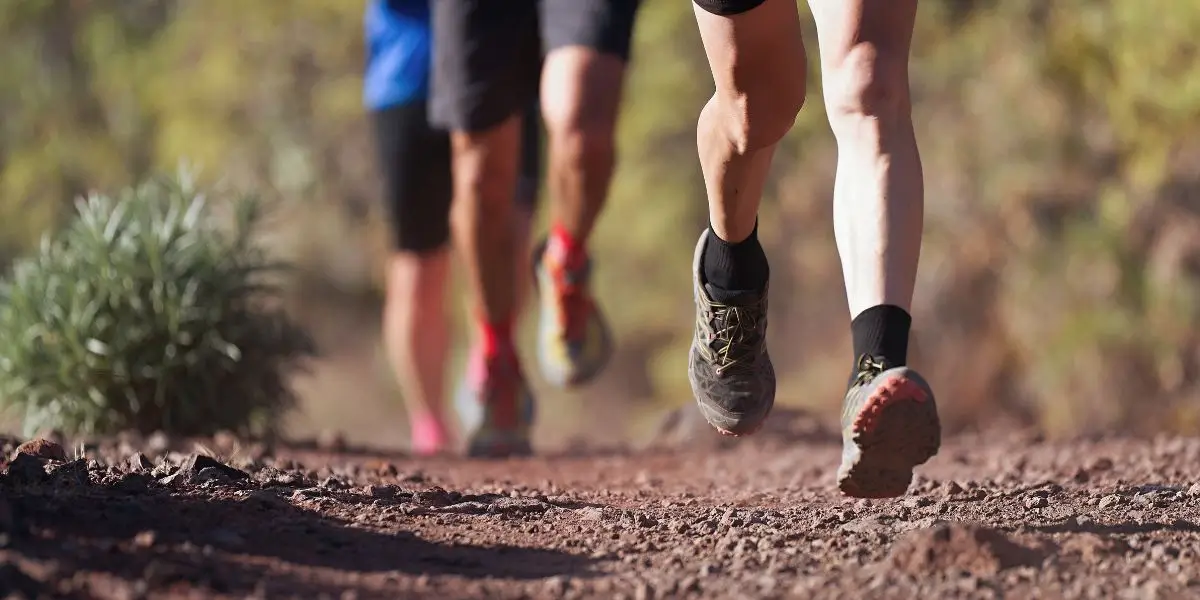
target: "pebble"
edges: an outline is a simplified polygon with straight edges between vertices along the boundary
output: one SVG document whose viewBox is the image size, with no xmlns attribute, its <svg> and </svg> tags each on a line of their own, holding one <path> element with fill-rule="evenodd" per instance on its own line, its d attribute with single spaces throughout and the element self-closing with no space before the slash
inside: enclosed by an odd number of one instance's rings
<svg viewBox="0 0 1200 600">
<path fill-rule="evenodd" d="M 1043 496 L 1031 496 L 1026 498 L 1024 504 L 1027 509 L 1044 508 L 1049 505 L 1048 499 Z"/>
<path fill-rule="evenodd" d="M 128 465 L 129 469 L 133 472 L 140 472 L 153 469 L 154 465 L 142 452 L 136 452 L 129 458 Z"/>
<path fill-rule="evenodd" d="M 140 548 L 149 548 L 155 544 L 157 537 L 156 531 L 150 530 L 146 530 L 141 532 L 140 532 L 134 536 L 133 541 L 134 546 Z"/>
<path fill-rule="evenodd" d="M 1200 483 L 1195 483 L 1190 486 L 1187 491 L 1187 495 L 1194 497 L 1200 497 Z"/>
<path fill-rule="evenodd" d="M 1101 509 L 1106 509 L 1118 505 L 1121 501 L 1121 497 L 1115 494 L 1111 494 L 1104 497 L 1099 501 L 1098 506 Z"/>
<path fill-rule="evenodd" d="M 41 438 L 35 438 L 24 443 L 17 447 L 16 454 L 24 454 L 35 457 L 50 460 L 66 462 L 67 458 L 64 448 L 59 444 L 52 441 Z"/>
</svg>

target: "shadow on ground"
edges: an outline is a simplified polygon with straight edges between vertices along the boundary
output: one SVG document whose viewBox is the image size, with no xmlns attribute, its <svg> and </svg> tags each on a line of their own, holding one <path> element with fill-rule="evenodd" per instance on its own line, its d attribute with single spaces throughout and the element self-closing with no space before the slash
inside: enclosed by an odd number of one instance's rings
<svg viewBox="0 0 1200 600">
<path fill-rule="evenodd" d="M 152 484 L 133 490 L 112 486 L 78 486 L 67 489 L 48 486 L 13 486 L 10 482 L 0 488 L 10 513 L 10 541 L 3 553 L 45 566 L 45 583 L 59 582 L 60 593 L 81 592 L 69 589 L 68 579 L 80 572 L 104 573 L 131 584 L 138 591 L 169 589 L 178 584 L 222 594 L 301 593 L 307 595 L 337 591 L 320 585 L 322 569 L 367 575 L 449 575 L 467 578 L 537 579 L 555 576 L 586 577 L 590 569 L 590 560 L 562 552 L 500 545 L 482 546 L 429 542 L 404 529 L 405 522 L 399 517 L 387 525 L 388 531 L 368 530 L 352 522 L 353 515 L 370 506 L 351 506 L 328 499 L 315 499 L 316 510 L 294 506 L 278 494 L 291 494 L 291 489 L 251 491 L 247 498 L 235 498 L 236 491 L 204 485 L 181 494 Z M 303 571 L 303 580 L 294 578 Z"/>
</svg>

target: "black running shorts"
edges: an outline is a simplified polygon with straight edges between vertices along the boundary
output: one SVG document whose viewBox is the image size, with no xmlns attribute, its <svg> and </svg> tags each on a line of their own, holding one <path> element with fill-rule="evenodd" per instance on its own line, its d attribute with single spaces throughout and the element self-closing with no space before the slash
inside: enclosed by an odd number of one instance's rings
<svg viewBox="0 0 1200 600">
<path fill-rule="evenodd" d="M 450 140 L 448 133 L 429 124 L 425 99 L 377 110 L 372 113 L 378 155 L 377 160 L 384 184 L 383 195 L 392 232 L 393 248 L 398 251 L 425 252 L 442 248 L 450 239 L 449 219 L 452 196 Z M 536 104 L 531 103 L 526 111 L 521 164 L 516 195 L 517 205 L 533 214 L 537 204 L 540 167 L 541 122 Z"/>
<path fill-rule="evenodd" d="M 433 5 L 434 55 L 431 79 L 431 120 L 440 126 L 461 131 L 481 131 L 495 126 L 536 99 L 543 55 L 557 48 L 574 45 L 587 47 L 624 59 L 628 58 L 638 0 L 434 0 Z"/>
<path fill-rule="evenodd" d="M 764 3 L 766 0 L 693 0 L 696 5 L 708 12 L 718 15 L 727 16 L 734 15 L 746 12 Z"/>
</svg>

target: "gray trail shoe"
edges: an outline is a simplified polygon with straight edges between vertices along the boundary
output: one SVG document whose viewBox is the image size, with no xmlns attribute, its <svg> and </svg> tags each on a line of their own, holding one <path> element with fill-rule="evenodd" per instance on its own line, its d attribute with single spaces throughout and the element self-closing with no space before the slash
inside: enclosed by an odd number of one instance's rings
<svg viewBox="0 0 1200 600">
<path fill-rule="evenodd" d="M 711 233 L 706 228 L 699 239 L 695 252 L 693 266 L 694 299 L 697 311 L 694 336 L 690 351 L 689 381 L 701 413 L 710 424 L 723 434 L 739 436 L 752 434 L 759 429 L 772 409 L 776 390 L 776 378 L 766 345 L 767 305 L 767 291 L 765 287 L 760 294 L 744 294 L 724 302 L 714 302 L 703 279 L 702 259 Z"/>
<path fill-rule="evenodd" d="M 913 468 L 925 462 L 939 451 L 940 443 L 940 424 L 933 392 L 927 382 L 915 371 L 907 367 L 890 367 L 878 358 L 863 355 L 859 360 L 856 378 L 845 396 L 841 419 L 843 442 L 842 462 L 838 471 L 838 487 L 847 496 L 863 498 L 888 498 L 904 495 L 911 481 Z"/>
</svg>

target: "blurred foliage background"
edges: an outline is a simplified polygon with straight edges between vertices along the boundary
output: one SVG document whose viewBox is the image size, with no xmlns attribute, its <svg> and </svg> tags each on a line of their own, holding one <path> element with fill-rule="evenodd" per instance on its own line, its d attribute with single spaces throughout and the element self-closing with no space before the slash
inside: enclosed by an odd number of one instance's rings
<svg viewBox="0 0 1200 600">
<path fill-rule="evenodd" d="M 1171 0 L 1124 2 L 1094 0 L 925 0 L 921 5 L 912 66 L 915 118 L 926 172 L 927 232 L 917 297 L 914 361 L 937 387 L 948 428 L 975 428 L 1003 419 L 1040 425 L 1051 435 L 1128 431 L 1200 431 L 1200 46 L 1200 4 Z M 291 310 L 314 331 L 324 358 L 300 384 L 303 408 L 290 423 L 295 433 L 344 428 L 355 440 L 402 445 L 404 415 L 381 356 L 377 331 L 380 260 L 387 248 L 369 128 L 360 102 L 363 1 L 236 2 L 232 0 L 7 0 L 0 10 L 0 256 L 5 262 L 36 245 L 38 236 L 70 215 L 73 197 L 93 189 L 110 190 L 186 159 L 214 177 L 277 200 L 269 244 L 304 269 L 291 286 Z M 644 0 L 619 134 L 621 156 L 609 208 L 597 232 L 598 284 L 623 348 L 610 373 L 586 391 L 564 397 L 540 386 L 547 442 L 585 434 L 615 439 L 646 434 L 662 411 L 690 402 L 685 363 L 691 323 L 689 260 L 706 213 L 694 144 L 695 116 L 713 88 L 688 1 Z M 832 235 L 830 198 L 836 153 L 821 105 L 818 63 L 810 59 L 809 103 L 777 157 L 760 227 L 773 264 L 772 349 L 781 376 L 779 402 L 835 415 L 850 358 L 847 312 Z M 816 32 L 807 24 L 810 58 L 815 56 Z"/>
</svg>

